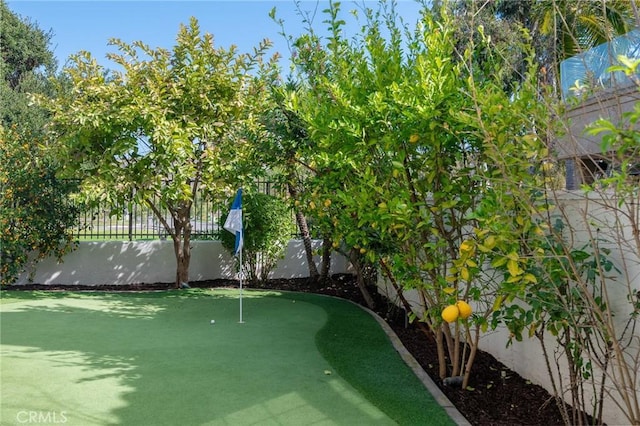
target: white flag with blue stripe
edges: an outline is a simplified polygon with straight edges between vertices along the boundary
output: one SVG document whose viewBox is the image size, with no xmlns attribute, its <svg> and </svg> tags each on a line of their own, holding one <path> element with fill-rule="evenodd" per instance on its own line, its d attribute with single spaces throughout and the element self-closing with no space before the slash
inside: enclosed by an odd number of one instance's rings
<svg viewBox="0 0 640 426">
<path fill-rule="evenodd" d="M 234 256 L 236 255 L 242 250 L 243 242 L 243 232 L 242 209 L 242 189 L 238 189 L 236 196 L 232 204 L 231 209 L 224 224 L 223 228 L 236 235 Z"/>
</svg>

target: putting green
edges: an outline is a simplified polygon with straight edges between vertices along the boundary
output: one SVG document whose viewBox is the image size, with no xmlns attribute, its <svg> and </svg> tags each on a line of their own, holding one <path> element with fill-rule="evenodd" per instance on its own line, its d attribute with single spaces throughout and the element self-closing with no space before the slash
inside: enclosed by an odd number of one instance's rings
<svg viewBox="0 0 640 426">
<path fill-rule="evenodd" d="M 308 294 L 244 291 L 244 323 L 239 323 L 237 290 L 193 290 L 141 293 L 81 293 L 3 292 L 0 308 L 0 424 L 5 425 L 32 423 L 57 423 L 69 425 L 213 425 L 402 424 L 454 424 L 401 360 L 376 322 L 365 312 L 346 301 Z"/>
</svg>

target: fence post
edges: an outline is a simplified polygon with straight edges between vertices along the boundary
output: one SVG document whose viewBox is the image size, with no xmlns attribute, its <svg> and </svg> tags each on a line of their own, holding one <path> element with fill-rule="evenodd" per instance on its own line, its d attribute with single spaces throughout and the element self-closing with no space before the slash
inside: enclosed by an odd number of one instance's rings
<svg viewBox="0 0 640 426">
<path fill-rule="evenodd" d="M 131 208 L 130 207 L 128 214 L 128 235 L 129 241 L 132 241 L 133 229 L 133 213 Z"/>
<path fill-rule="evenodd" d="M 135 189 L 132 188 L 129 202 L 128 215 L 128 235 L 129 241 L 133 240 L 132 235 L 133 237 L 133 215 L 134 217 L 133 211 L 135 204 L 130 200 L 133 200 Z"/>
</svg>

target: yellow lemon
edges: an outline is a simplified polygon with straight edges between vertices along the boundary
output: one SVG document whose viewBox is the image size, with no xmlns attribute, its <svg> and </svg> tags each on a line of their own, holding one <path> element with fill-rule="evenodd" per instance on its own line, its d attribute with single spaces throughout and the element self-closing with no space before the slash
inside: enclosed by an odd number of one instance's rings
<svg viewBox="0 0 640 426">
<path fill-rule="evenodd" d="M 420 139 L 419 135 L 415 134 L 412 134 L 409 139 L 410 143 L 416 143 Z"/>
<path fill-rule="evenodd" d="M 359 252 L 362 254 L 365 254 L 367 250 L 364 248 L 360 248 Z"/>
<path fill-rule="evenodd" d="M 459 300 L 456 304 L 456 305 L 458 309 L 460 318 L 465 319 L 467 319 L 472 313 L 472 309 L 470 305 L 464 301 Z"/>
<path fill-rule="evenodd" d="M 455 322 L 457 319 L 460 313 L 458 307 L 455 305 L 449 305 L 443 310 L 441 315 L 444 320 L 449 323 Z"/>
<path fill-rule="evenodd" d="M 330 199 L 326 199 L 324 202 L 324 206 L 328 208 L 332 203 Z"/>
</svg>

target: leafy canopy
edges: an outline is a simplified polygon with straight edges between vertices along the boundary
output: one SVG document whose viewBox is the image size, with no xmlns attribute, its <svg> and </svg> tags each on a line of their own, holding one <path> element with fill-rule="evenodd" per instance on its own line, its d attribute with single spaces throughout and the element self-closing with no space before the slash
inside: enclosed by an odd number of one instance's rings
<svg viewBox="0 0 640 426">
<path fill-rule="evenodd" d="M 64 157 L 70 159 L 65 165 L 71 173 L 80 174 L 87 179 L 86 186 L 97 192 L 104 190 L 117 199 L 135 188 L 138 199 L 142 201 L 151 194 L 158 194 L 169 205 L 193 199 L 194 185 L 202 184 L 212 190 L 227 178 L 232 170 L 242 176 L 248 172 L 241 160 L 248 158 L 246 139 L 256 130 L 254 110 L 265 100 L 261 96 L 260 79 L 248 73 L 260 62 L 266 42 L 252 54 L 238 54 L 234 47 L 227 49 L 214 47 L 212 34 L 201 34 L 197 21 L 193 17 L 189 26 L 181 26 L 173 52 L 161 48 L 153 49 L 141 42 L 128 43 L 115 39 L 110 42 L 119 48 L 119 53 L 107 55 L 123 69 L 109 73 L 86 52 L 75 55 L 73 67 L 65 69 L 74 85 L 72 95 L 49 105 L 55 116 L 56 131 L 61 140 Z"/>
</svg>

